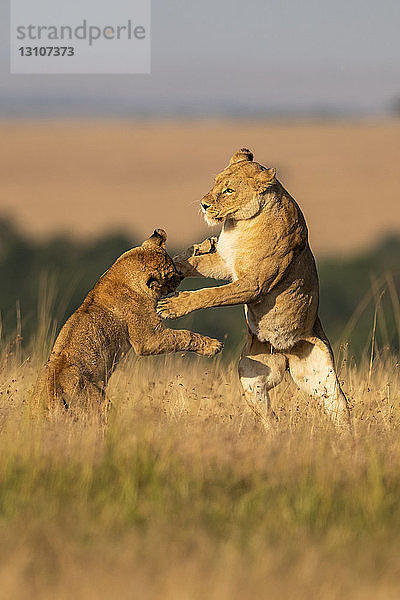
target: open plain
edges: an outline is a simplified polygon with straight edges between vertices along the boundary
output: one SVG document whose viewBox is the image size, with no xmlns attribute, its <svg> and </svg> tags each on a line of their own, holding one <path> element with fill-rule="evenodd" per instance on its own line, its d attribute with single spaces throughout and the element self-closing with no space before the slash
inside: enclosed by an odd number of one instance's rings
<svg viewBox="0 0 400 600">
<path fill-rule="evenodd" d="M 0 216 L 9 215 L 29 234 L 44 236 L 59 231 L 71 233 L 84 239 L 112 230 L 125 230 L 142 240 L 157 226 L 167 230 L 170 246 L 179 248 L 209 233 L 199 213 L 199 201 L 212 185 L 213 177 L 224 167 L 235 150 L 244 146 L 250 147 L 263 165 L 278 167 L 278 177 L 302 207 L 309 227 L 312 248 L 318 254 L 344 254 L 371 246 L 377 239 L 400 229 L 398 166 L 400 162 L 400 120 L 360 121 L 231 121 L 51 121 L 0 121 Z"/>
</svg>

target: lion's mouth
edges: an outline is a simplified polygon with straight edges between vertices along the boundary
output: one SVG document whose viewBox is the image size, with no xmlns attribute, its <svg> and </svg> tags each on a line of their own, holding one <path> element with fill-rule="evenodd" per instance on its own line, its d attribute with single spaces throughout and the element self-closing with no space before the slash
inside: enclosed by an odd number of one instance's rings
<svg viewBox="0 0 400 600">
<path fill-rule="evenodd" d="M 220 223 L 222 223 L 225 219 L 225 217 L 218 214 L 216 214 L 208 209 L 204 209 L 202 206 L 202 211 L 205 219 L 208 224 L 210 225 L 214 225 Z"/>
<path fill-rule="evenodd" d="M 221 217 L 208 214 L 206 211 L 203 211 L 205 221 L 206 221 L 208 225 L 213 226 L 223 222 L 225 218 Z"/>
</svg>

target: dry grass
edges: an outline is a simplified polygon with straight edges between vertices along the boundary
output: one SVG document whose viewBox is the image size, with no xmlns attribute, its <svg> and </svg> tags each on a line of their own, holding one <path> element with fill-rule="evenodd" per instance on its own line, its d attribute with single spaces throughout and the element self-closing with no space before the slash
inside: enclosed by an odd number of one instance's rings
<svg viewBox="0 0 400 600">
<path fill-rule="evenodd" d="M 369 363 L 356 367 L 340 359 L 342 377 L 353 407 L 354 439 L 334 430 L 323 414 L 287 381 L 273 393 L 273 402 L 281 420 L 276 434 L 266 432 L 261 414 L 247 406 L 240 392 L 233 364 L 178 355 L 148 359 L 132 356 L 114 374 L 109 390 L 113 405 L 105 425 L 84 416 L 74 421 L 62 412 L 49 418 L 40 411 L 30 393 L 37 371 L 37 354 L 25 360 L 18 342 L 3 348 L 0 383 L 0 587 L 2 598 L 80 599 L 149 598 L 233 600 L 245 598 L 387 599 L 400 597 L 400 440 L 400 372 L 392 356 L 375 356 L 368 383 Z"/>
</svg>

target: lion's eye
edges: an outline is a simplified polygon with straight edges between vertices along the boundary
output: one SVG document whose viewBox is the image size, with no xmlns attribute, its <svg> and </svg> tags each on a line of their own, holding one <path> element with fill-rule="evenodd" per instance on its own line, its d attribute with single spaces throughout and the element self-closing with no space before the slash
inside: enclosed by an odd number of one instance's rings
<svg viewBox="0 0 400 600">
<path fill-rule="evenodd" d="M 230 194 L 234 192 L 234 190 L 230 188 L 226 188 L 223 192 L 223 194 Z"/>
</svg>

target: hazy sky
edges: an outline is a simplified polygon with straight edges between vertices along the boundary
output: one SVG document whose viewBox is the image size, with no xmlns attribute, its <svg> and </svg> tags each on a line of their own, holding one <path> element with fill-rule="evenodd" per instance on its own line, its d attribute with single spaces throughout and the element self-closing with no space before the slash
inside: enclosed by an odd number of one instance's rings
<svg viewBox="0 0 400 600">
<path fill-rule="evenodd" d="M 152 0 L 152 75 L 110 76 L 93 75 L 69 76 L 41 76 L 9 75 L 9 30 L 8 0 L 0 0 L 0 78 L 0 110 L 3 114 L 16 115 L 25 113 L 50 114 L 68 112 L 123 114 L 153 112 L 164 114 L 205 113 L 232 114 L 262 112 L 325 110 L 381 113 L 387 110 L 393 98 L 400 95 L 400 0 L 394 0 L 250 0 L 246 1 L 232 0 Z"/>
</svg>

